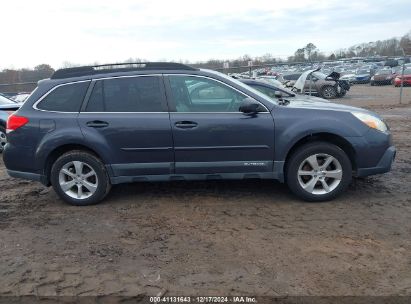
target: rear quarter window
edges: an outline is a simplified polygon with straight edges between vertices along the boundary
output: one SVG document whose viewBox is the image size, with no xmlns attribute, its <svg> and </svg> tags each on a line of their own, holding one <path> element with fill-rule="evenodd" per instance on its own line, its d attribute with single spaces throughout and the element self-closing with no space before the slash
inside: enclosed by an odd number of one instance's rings
<svg viewBox="0 0 411 304">
<path fill-rule="evenodd" d="M 43 99 L 40 102 L 36 107 L 41 110 L 61 112 L 79 112 L 81 106 L 89 85 L 91 83 L 88 81 L 86 82 L 82 82 L 67 84 L 58 87 L 53 90 Z"/>
</svg>

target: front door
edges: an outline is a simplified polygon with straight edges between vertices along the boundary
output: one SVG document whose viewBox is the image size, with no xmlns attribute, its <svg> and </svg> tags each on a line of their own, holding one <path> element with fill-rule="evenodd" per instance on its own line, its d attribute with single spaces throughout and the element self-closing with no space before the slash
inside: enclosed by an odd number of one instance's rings
<svg viewBox="0 0 411 304">
<path fill-rule="evenodd" d="M 166 82 L 169 94 L 171 112 L 170 117 L 174 141 L 175 165 L 175 174 L 182 174 L 244 173 L 253 173 L 272 172 L 273 168 L 274 146 L 274 124 L 272 116 L 265 107 L 261 104 L 261 112 L 254 116 L 249 116 L 239 111 L 240 104 L 247 96 L 235 89 L 221 82 L 207 77 L 178 75 L 169 75 Z"/>
<path fill-rule="evenodd" d="M 108 154 L 113 172 L 115 176 L 161 175 L 173 173 L 174 157 L 172 149 L 172 135 L 162 76 L 143 76 L 120 77 L 96 81 L 86 106 L 79 115 L 78 120 L 82 131 L 86 139 L 103 151 Z"/>
</svg>

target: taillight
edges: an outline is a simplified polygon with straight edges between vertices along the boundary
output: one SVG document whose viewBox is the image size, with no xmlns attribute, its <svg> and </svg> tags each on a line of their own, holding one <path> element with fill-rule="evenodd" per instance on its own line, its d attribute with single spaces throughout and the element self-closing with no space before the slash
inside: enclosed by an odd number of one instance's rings
<svg viewBox="0 0 411 304">
<path fill-rule="evenodd" d="M 23 116 L 18 116 L 13 114 L 8 117 L 7 126 L 7 131 L 12 131 L 17 129 L 25 125 L 29 122 L 29 120 L 28 118 Z"/>
</svg>

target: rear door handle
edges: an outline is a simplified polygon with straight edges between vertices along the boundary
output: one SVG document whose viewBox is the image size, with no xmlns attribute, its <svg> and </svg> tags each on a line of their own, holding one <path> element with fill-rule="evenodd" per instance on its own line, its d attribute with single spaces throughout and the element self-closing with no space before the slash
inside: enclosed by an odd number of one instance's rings
<svg viewBox="0 0 411 304">
<path fill-rule="evenodd" d="M 175 126 L 178 128 L 186 129 L 190 128 L 194 128 L 198 126 L 199 125 L 195 122 L 191 121 L 179 121 L 175 123 Z"/>
<path fill-rule="evenodd" d="M 98 128 L 103 128 L 108 126 L 109 124 L 108 122 L 97 120 L 93 121 L 90 121 L 85 124 L 89 127 Z"/>
</svg>

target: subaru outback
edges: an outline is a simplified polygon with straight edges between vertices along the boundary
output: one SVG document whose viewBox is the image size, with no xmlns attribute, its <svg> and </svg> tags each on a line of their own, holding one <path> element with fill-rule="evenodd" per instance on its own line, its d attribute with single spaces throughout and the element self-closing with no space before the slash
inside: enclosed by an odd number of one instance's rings
<svg viewBox="0 0 411 304">
<path fill-rule="evenodd" d="M 64 201 L 74 205 L 86 205 L 98 203 L 108 194 L 111 185 L 130 182 L 226 179 L 273 179 L 287 183 L 292 192 L 306 201 L 323 201 L 333 199 L 344 191 L 354 176 L 365 176 L 389 171 L 396 153 L 387 124 L 376 114 L 363 109 L 330 103 L 316 102 L 279 102 L 244 84 L 221 73 L 174 63 L 140 63 L 132 64 L 77 67 L 57 70 L 50 79 L 42 80 L 21 108 L 7 119 L 8 142 L 2 155 L 9 176 L 38 181 L 53 188 Z"/>
</svg>

